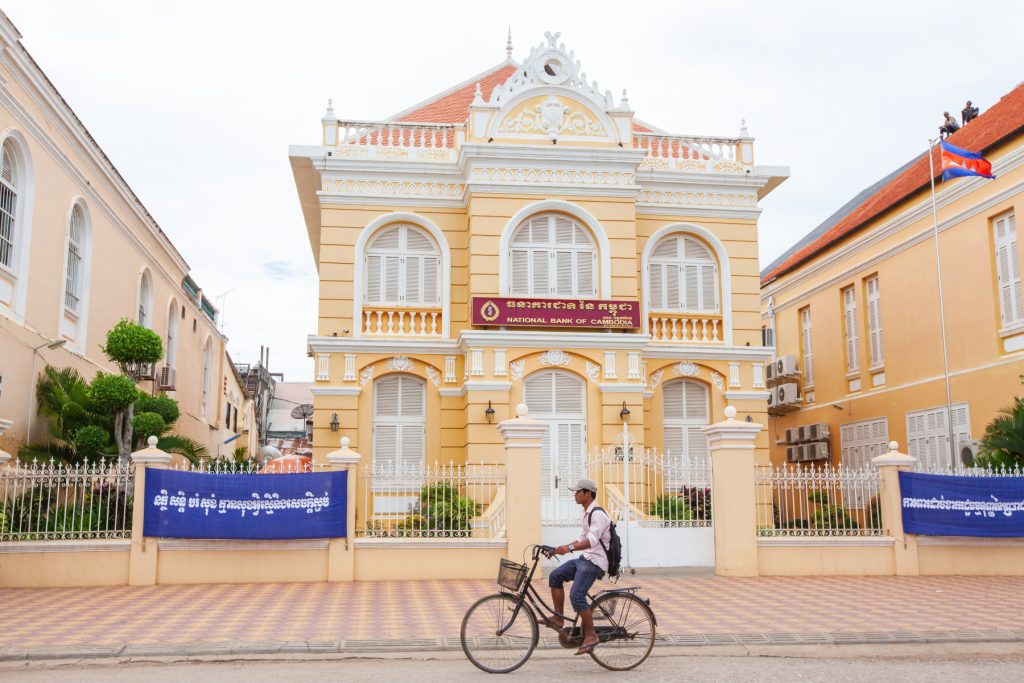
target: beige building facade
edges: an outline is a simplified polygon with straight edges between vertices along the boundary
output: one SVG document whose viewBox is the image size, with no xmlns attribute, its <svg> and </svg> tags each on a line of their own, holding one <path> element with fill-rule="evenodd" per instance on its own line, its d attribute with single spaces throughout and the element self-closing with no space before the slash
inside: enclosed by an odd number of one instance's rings
<svg viewBox="0 0 1024 683">
<path fill-rule="evenodd" d="M 756 165 L 753 140 L 744 128 L 736 138 L 671 135 L 637 119 L 626 96 L 616 98 L 583 79 L 581 67 L 556 34 L 550 34 L 519 63 L 509 54 L 504 62 L 383 122 L 340 120 L 329 105 L 318 144 L 290 148 L 291 164 L 320 280 L 318 329 L 308 340 L 315 362 L 314 455 L 321 462 L 343 434 L 373 467 L 447 463 L 504 463 L 503 440 L 496 427 L 521 403 L 551 427 L 542 456 L 543 497 L 564 495 L 564 485 L 593 450 L 622 442 L 623 409 L 629 411 L 633 439 L 681 458 L 708 459 L 707 439 L 699 429 L 719 420 L 729 403 L 756 422 L 764 422 L 767 397 L 762 370 L 771 352 L 761 346 L 757 270 L 757 203 L 789 174 L 787 168 Z M 767 440 L 757 441 L 758 453 L 767 460 Z M 340 432 L 329 429 L 337 415 Z"/>
<path fill-rule="evenodd" d="M 0 446 L 13 454 L 24 442 L 46 440 L 46 426 L 35 414 L 34 379 L 46 364 L 75 368 L 88 379 L 98 371 L 117 371 L 100 350 L 108 330 L 124 317 L 150 328 L 164 339 L 165 357 L 138 385 L 145 392 L 165 391 L 180 403 L 181 416 L 174 430 L 202 444 L 215 455 L 225 426 L 226 383 L 232 374 L 225 351 L 226 339 L 217 328 L 217 311 L 190 276 L 186 262 L 31 56 L 24 50 L 16 27 L 0 12 L 0 145 L 3 154 L 0 181 L 0 372 L 0 417 L 6 426 Z"/>
<path fill-rule="evenodd" d="M 987 424 L 1022 391 L 1020 377 L 1024 370 L 1024 312 L 1021 290 L 1022 253 L 1016 225 L 1024 205 L 1024 88 L 1018 87 L 948 140 L 953 145 L 982 154 L 992 162 L 996 180 L 970 176 L 940 183 L 939 150 L 933 152 L 936 210 L 933 220 L 929 159 L 923 154 L 869 188 L 762 272 L 762 324 L 776 346 L 776 372 L 769 382 L 788 389 L 770 410 L 769 425 L 773 461 L 828 462 L 860 467 L 886 451 L 893 439 L 924 468 L 946 467 L 969 461 Z M 793 429 L 825 424 L 812 435 L 793 440 Z M 796 441 L 821 444 L 794 455 Z M 942 303 L 937 268 L 941 267 Z"/>
</svg>

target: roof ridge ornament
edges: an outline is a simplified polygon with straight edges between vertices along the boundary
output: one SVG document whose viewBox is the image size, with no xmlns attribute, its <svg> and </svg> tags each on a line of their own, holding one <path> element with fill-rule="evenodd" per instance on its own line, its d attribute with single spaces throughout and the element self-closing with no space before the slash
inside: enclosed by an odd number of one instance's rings
<svg viewBox="0 0 1024 683">
<path fill-rule="evenodd" d="M 531 88 L 547 86 L 561 86 L 575 90 L 586 96 L 606 111 L 614 110 L 614 102 L 610 90 L 602 93 L 596 80 L 588 84 L 586 75 L 582 70 L 580 61 L 576 59 L 573 51 L 567 50 L 564 43 L 558 43 L 560 32 L 545 32 L 546 41 L 531 49 L 529 56 L 509 79 L 493 90 L 488 103 L 494 106 L 500 106 L 511 100 L 515 94 Z"/>
<path fill-rule="evenodd" d="M 475 89 L 474 98 L 470 106 L 483 106 L 484 104 L 480 82 L 478 81 L 475 85 Z"/>
<path fill-rule="evenodd" d="M 508 61 L 512 61 L 513 48 L 511 31 L 511 27 L 509 24 L 508 31 L 506 47 L 506 55 Z"/>
</svg>

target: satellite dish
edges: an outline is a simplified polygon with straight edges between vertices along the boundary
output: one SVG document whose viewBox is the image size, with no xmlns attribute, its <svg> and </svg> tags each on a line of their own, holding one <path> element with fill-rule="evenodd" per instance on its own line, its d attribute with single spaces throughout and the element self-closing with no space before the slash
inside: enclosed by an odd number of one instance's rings
<svg viewBox="0 0 1024 683">
<path fill-rule="evenodd" d="M 257 458 L 261 463 L 265 463 L 268 461 L 282 456 L 281 451 L 275 447 L 269 445 L 260 447 L 257 452 Z"/>
<path fill-rule="evenodd" d="M 313 417 L 314 412 L 314 408 L 312 404 L 301 404 L 295 406 L 292 410 L 290 414 L 292 418 L 307 420 Z"/>
</svg>

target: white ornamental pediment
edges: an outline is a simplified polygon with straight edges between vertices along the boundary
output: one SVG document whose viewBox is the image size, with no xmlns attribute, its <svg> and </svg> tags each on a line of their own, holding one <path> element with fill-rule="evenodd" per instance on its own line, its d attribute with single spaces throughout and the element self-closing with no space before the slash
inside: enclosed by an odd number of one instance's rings
<svg viewBox="0 0 1024 683">
<path fill-rule="evenodd" d="M 614 136 L 610 132 L 615 128 L 603 113 L 574 97 L 556 95 L 550 91 L 526 97 L 499 111 L 494 118 L 490 137 L 511 138 L 542 137 L 545 141 L 563 139 L 615 142 Z"/>
</svg>

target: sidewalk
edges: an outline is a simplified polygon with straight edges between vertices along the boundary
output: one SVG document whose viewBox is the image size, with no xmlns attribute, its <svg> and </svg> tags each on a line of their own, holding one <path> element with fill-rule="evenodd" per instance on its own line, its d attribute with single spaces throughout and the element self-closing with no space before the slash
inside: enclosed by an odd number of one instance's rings
<svg viewBox="0 0 1024 683">
<path fill-rule="evenodd" d="M 490 581 L 423 581 L 301 584 L 264 584 L 0 590 L 3 624 L 0 634 L 0 659 L 166 654 L 172 655 L 458 649 L 461 618 L 477 598 L 497 590 Z M 734 644 L 866 643 L 980 641 L 1024 641 L 1024 577 L 893 577 L 725 578 L 709 576 L 639 576 L 622 578 L 620 585 L 639 585 L 657 615 L 659 639 L 663 645 L 690 646 Z M 557 647 L 554 634 L 542 629 L 545 647 Z"/>
</svg>

